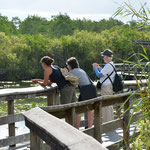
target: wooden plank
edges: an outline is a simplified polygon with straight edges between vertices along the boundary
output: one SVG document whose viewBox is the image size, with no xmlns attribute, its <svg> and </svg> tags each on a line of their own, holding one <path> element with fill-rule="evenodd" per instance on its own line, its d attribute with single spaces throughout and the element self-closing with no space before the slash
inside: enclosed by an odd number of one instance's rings
<svg viewBox="0 0 150 150">
<path fill-rule="evenodd" d="M 58 90 L 58 89 L 56 85 L 54 84 L 51 86 L 44 87 L 40 86 L 36 87 L 25 88 L 9 89 L 4 89 L 0 90 L 0 101 L 6 101 L 14 99 L 28 98 L 32 97 L 41 96 L 49 94 L 49 92 L 59 91 Z"/>
<path fill-rule="evenodd" d="M 38 136 L 31 130 L 30 133 L 30 149 L 33 150 L 41 150 L 42 146 L 42 142 Z"/>
<path fill-rule="evenodd" d="M 106 100 L 102 101 L 102 107 L 111 106 L 109 105 L 114 105 L 116 103 L 121 104 L 119 103 L 123 103 L 128 96 L 127 97 L 125 96 L 123 97 L 112 98 L 112 100 L 108 99 L 110 100 Z"/>
<path fill-rule="evenodd" d="M 94 137 L 94 127 L 90 127 L 92 128 L 88 128 L 82 131 L 85 132 L 83 133 L 87 133 L 86 134 L 91 136 Z"/>
<path fill-rule="evenodd" d="M 11 123 L 8 125 L 9 137 L 14 136 L 15 136 L 15 123 Z M 10 100 L 9 102 L 8 100 L 8 115 L 14 114 L 14 100 Z M 10 147 L 14 147 L 16 145 L 10 145 Z"/>
<path fill-rule="evenodd" d="M 61 117 L 59 118 L 65 117 L 65 111 L 69 109 L 75 108 L 76 109 L 75 113 L 79 113 L 86 112 L 88 106 L 89 110 L 95 109 L 93 103 L 101 101 L 103 105 L 102 106 L 102 107 L 110 105 L 116 102 L 119 103 L 120 103 L 124 102 L 127 97 L 132 93 L 130 91 L 129 93 L 125 93 L 111 96 L 103 96 L 87 101 L 79 103 L 69 104 L 66 105 L 53 107 L 49 108 L 49 107 L 43 109 L 45 109 L 50 112 L 56 116 Z M 50 94 L 52 92 L 56 93 L 57 89 L 57 87 L 48 87 L 44 88 L 40 86 L 37 88 L 38 87 L 33 88 L 13 89 L 0 90 L 0 100 L 8 100 L 10 104 L 13 98 L 16 98 L 14 99 L 25 98 L 33 97 Z M 11 123 L 13 123 L 17 121 L 22 121 L 22 119 L 21 115 L 17 117 L 17 116 L 13 118 L 14 115 L 10 115 L 8 117 L 8 124 L 13 124 L 12 125 L 10 128 L 11 131 L 15 128 L 14 124 Z M 0 117 L 0 125 L 7 123 L 5 116 L 4 117 Z M 132 84 L 129 81 L 128 85 Z M 1 92 L 2 90 L 3 92 L 2 94 Z M 11 116 L 13 117 L 11 119 Z M 15 134 L 12 132 L 10 133 L 12 133 Z M 11 108 L 10 110 L 12 110 Z M 91 129 L 90 131 L 92 131 Z"/>
<path fill-rule="evenodd" d="M 54 93 L 51 93 L 47 95 L 47 106 L 51 106 L 54 105 L 54 99 L 55 101 L 54 97 Z"/>
<path fill-rule="evenodd" d="M 124 83 L 125 86 L 132 86 L 130 85 L 134 86 L 137 86 L 137 84 L 136 80 L 125 80 Z M 142 79 L 142 83 L 139 79 L 138 81 L 140 85 L 147 85 L 147 80 L 145 78 L 143 81 Z"/>
<path fill-rule="evenodd" d="M 90 105 L 80 106 L 74 105 L 69 107 L 64 107 L 63 109 L 62 105 L 56 106 L 57 108 L 53 110 L 53 109 L 50 108 L 54 106 L 48 107 L 46 107 L 46 110 L 45 107 L 42 107 L 40 108 L 44 110 L 47 112 L 48 109 L 48 113 L 49 113 L 59 118 L 65 118 L 66 114 L 65 111 L 67 111 L 69 109 L 73 108 L 73 106 L 75 106 L 75 108 L 76 114 L 80 114 L 94 109 L 94 107 L 92 104 L 88 104 Z"/>
<path fill-rule="evenodd" d="M 102 134 L 105 133 L 115 130 L 116 130 L 116 129 L 121 127 L 120 123 L 120 119 L 116 119 L 118 120 L 113 120 L 109 122 L 102 124 Z"/>
<path fill-rule="evenodd" d="M 110 122 L 102 124 L 101 127 L 101 134 L 109 132 L 121 127 L 120 124 L 120 120 L 118 119 L 116 120 L 114 120 Z M 94 136 L 94 127 L 90 127 L 92 128 L 89 128 L 83 131 L 85 133 L 91 136 Z"/>
<path fill-rule="evenodd" d="M 14 99 L 18 99 L 27 98 L 41 96 L 46 95 L 50 92 L 53 92 L 57 90 L 57 88 L 56 84 L 51 85 L 53 86 L 42 87 L 42 86 L 35 87 L 25 88 L 9 89 L 4 89 L 0 90 L 0 101 L 6 101 Z"/>
<path fill-rule="evenodd" d="M 101 126 L 101 134 L 106 133 L 111 131 L 116 130 L 116 129 L 121 127 L 120 120 L 121 119 L 115 119 L 117 120 L 113 120 L 109 122 L 105 123 L 104 122 Z M 85 129 L 83 132 L 93 137 L 94 135 L 94 127 L 90 127 L 92 128 Z M 141 113 L 138 113 L 134 114 L 134 115 L 132 119 L 131 123 L 138 121 L 141 117 Z"/>
<path fill-rule="evenodd" d="M 44 87 L 40 86 L 27 88 L 23 88 L 9 89 L 1 89 L 0 92 L 0 101 L 6 101 L 14 99 L 30 98 L 33 97 L 46 95 L 50 92 L 53 92 L 58 90 L 57 86 L 55 85 L 57 84 L 53 84 L 50 86 Z M 132 86 L 138 87 L 137 86 L 136 81 L 131 81 L 131 80 L 129 81 L 124 81 L 124 83 L 125 87 Z M 146 85 L 146 80 L 141 80 L 143 81 L 141 82 Z M 140 84 L 141 84 L 141 83 L 139 80 Z"/>
<path fill-rule="evenodd" d="M 34 87 L 22 88 L 18 88 L 14 89 L 16 88 L 12 89 L 1 89 L 0 92 L 0 96 L 16 95 L 28 94 L 26 95 L 31 94 L 35 94 L 47 91 L 52 91 L 56 89 L 57 89 L 57 88 L 56 84 L 51 85 L 53 86 L 48 86 L 44 87 L 40 86 Z"/>
<path fill-rule="evenodd" d="M 55 90 L 54 101 L 54 105 L 60 105 L 60 101 L 59 90 L 57 90 L 59 89 Z"/>
<path fill-rule="evenodd" d="M 116 120 L 115 120 L 105 123 L 101 125 L 101 134 L 106 133 L 111 131 L 116 130 L 116 129 L 121 127 L 120 122 L 120 120 L 118 119 Z M 94 127 L 90 127 L 92 128 L 89 128 L 83 131 L 85 133 L 91 136 L 94 136 Z"/>
<path fill-rule="evenodd" d="M 102 142 L 101 137 L 101 131 L 102 117 L 102 102 L 98 103 L 95 103 L 94 106 L 94 138 L 100 142 Z"/>
<path fill-rule="evenodd" d="M 25 142 L 30 140 L 30 134 L 29 133 L 27 134 L 21 135 L 13 137 L 9 137 L 6 139 L 1 139 L 0 142 L 0 147 L 5 147 L 11 145 L 15 145 L 16 144 Z"/>
<path fill-rule="evenodd" d="M 11 114 L 13 115 L 4 116 L 0 117 L 0 125 L 10 124 L 13 123 L 17 122 L 25 120 L 24 119 L 24 118 L 22 114 L 13 114 L 15 115 Z"/>
<path fill-rule="evenodd" d="M 82 150 L 106 150 L 102 145 L 93 138 L 87 135 L 80 131 L 63 121 L 47 113 L 39 108 L 34 108 L 24 113 L 25 118 L 27 127 L 28 127 L 34 132 L 44 141 L 54 149 L 57 150 L 65 150 L 63 149 L 70 150 L 77 150 L 75 149 Z"/>
<path fill-rule="evenodd" d="M 123 146 L 123 142 L 125 142 L 121 139 L 122 140 L 119 140 L 116 142 L 106 147 L 110 150 L 116 150 L 121 149 L 119 148 Z M 139 134 L 139 132 L 136 132 L 135 135 L 136 138 Z M 132 142 L 131 140 L 130 142 Z M 130 136 L 130 138 L 131 138 L 131 137 Z"/>
<path fill-rule="evenodd" d="M 24 118 L 22 114 L 16 114 L 12 115 L 4 116 L 0 117 L 0 125 L 3 125 L 17 122 L 24 121 Z M 141 118 L 141 113 L 137 113 L 133 116 L 132 121 L 133 122 L 135 122 Z M 53 115 L 59 118 L 64 118 L 65 116 L 65 112 L 64 111 L 62 112 L 58 112 L 58 114 L 56 113 L 57 114 L 53 113 L 55 114 L 52 113 Z M 85 122 L 83 119 L 81 122 L 81 127 L 84 127 L 85 126 Z M 110 124 L 109 126 L 118 126 L 117 124 L 119 123 L 116 123 L 116 125 L 114 124 L 115 125 Z M 104 131 L 106 129 L 102 127 Z M 115 122 L 115 120 L 111 121 L 114 122 Z M 104 124 L 101 125 L 104 126 Z M 113 128 L 114 130 L 116 129 L 114 128 Z M 59 115 L 60 114 L 62 115 Z M 107 127 L 107 124 L 106 125 Z"/>
<path fill-rule="evenodd" d="M 124 99 L 122 98 L 126 98 L 130 96 L 132 92 L 128 92 L 126 93 L 120 94 L 108 96 L 102 96 L 92 99 L 81 102 L 72 103 L 63 105 L 59 105 L 48 107 L 40 107 L 47 112 L 57 112 L 62 110 L 63 111 L 69 109 L 73 107 L 75 107 L 88 106 L 88 107 L 96 102 L 101 101 L 103 105 L 102 105 L 103 107 L 114 104 L 113 102 L 117 102 L 118 104 L 124 102 Z"/>
<path fill-rule="evenodd" d="M 47 106 L 59 105 L 59 91 L 56 89 L 55 91 L 51 92 L 50 91 L 47 95 Z"/>
</svg>

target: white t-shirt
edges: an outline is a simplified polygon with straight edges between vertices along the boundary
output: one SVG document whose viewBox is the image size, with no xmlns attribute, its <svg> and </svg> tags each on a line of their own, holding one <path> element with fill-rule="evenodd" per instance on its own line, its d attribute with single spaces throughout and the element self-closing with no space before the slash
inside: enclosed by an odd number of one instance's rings
<svg viewBox="0 0 150 150">
<path fill-rule="evenodd" d="M 101 83 L 104 81 L 103 86 L 104 85 L 112 84 L 111 83 L 111 82 L 109 78 L 105 81 L 104 80 L 107 78 L 107 74 L 110 75 L 111 73 L 113 74 L 111 76 L 110 77 L 113 82 L 114 80 L 115 74 L 116 74 L 113 67 L 111 65 L 112 64 L 114 67 L 114 63 L 113 62 L 109 62 L 112 63 L 110 64 L 108 62 L 101 71 L 101 73 L 102 73 L 104 77 L 101 77 L 100 80 Z M 112 70 L 113 71 L 115 72 L 112 73 Z"/>
</svg>

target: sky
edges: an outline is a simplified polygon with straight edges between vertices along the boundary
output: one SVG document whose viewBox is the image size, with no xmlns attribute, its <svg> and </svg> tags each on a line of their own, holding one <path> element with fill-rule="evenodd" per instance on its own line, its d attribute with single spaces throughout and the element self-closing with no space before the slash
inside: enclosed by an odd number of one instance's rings
<svg viewBox="0 0 150 150">
<path fill-rule="evenodd" d="M 23 20 L 29 15 L 36 15 L 50 19 L 52 15 L 56 15 L 60 13 L 66 13 L 73 19 L 82 19 L 84 18 L 93 20 L 98 21 L 102 19 L 107 19 L 113 15 L 113 14 L 117 9 L 123 2 L 130 2 L 135 8 L 139 8 L 141 3 L 143 4 L 147 1 L 147 6 L 150 6 L 150 0 L 0 0 L 0 11 L 1 15 L 7 16 L 10 21 L 12 17 L 18 17 L 22 20 Z M 130 17 L 122 18 L 119 17 L 115 19 L 117 19 L 121 20 L 125 22 L 131 20 Z"/>
</svg>

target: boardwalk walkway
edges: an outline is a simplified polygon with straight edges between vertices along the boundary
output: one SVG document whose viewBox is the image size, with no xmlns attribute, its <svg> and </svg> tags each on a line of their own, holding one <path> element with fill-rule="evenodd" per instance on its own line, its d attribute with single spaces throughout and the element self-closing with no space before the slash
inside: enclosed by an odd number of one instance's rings
<svg viewBox="0 0 150 150">
<path fill-rule="evenodd" d="M 123 132 L 121 128 L 118 128 L 117 130 L 102 134 L 102 145 L 106 147 L 115 143 L 123 138 Z M 25 142 L 25 143 L 16 144 L 18 145 L 14 148 L 10 148 L 6 147 L 4 148 L 0 148 L 0 150 L 29 150 L 30 144 L 29 142 Z M 29 133 L 29 129 L 26 127 L 21 126 L 24 124 L 24 120 L 22 123 L 16 123 L 16 126 L 18 130 L 18 134 L 20 132 L 21 134 L 25 133 Z M 132 124 L 131 126 L 130 124 L 130 134 L 131 136 L 136 126 L 134 125 L 136 124 Z M 0 131 L 2 134 L 2 130 L 0 127 Z M 7 126 L 4 127 L 7 128 Z M 82 130 L 82 128 L 79 129 Z"/>
<path fill-rule="evenodd" d="M 29 98 L 42 96 L 46 96 L 47 98 L 47 107 L 43 107 L 44 110 L 61 119 L 62 118 L 67 118 L 71 117 L 73 118 L 76 114 L 81 113 L 83 113 L 90 110 L 95 110 L 95 118 L 96 120 L 94 128 L 87 130 L 84 132 L 95 137 L 97 138 L 95 139 L 100 139 L 100 133 L 104 133 L 106 134 L 102 134 L 102 143 L 107 146 L 117 141 L 122 138 L 122 133 L 121 129 L 116 129 L 120 127 L 120 121 L 118 120 L 113 121 L 105 126 L 105 125 L 99 123 L 100 121 L 100 113 L 101 107 L 110 106 L 108 105 L 113 105 L 116 103 L 120 104 L 124 102 L 130 95 L 133 92 L 126 92 L 124 93 L 111 96 L 104 96 L 94 99 L 80 103 L 69 104 L 64 106 L 56 106 L 53 102 L 57 102 L 58 98 L 58 94 L 59 94 L 56 86 L 55 85 L 51 87 L 44 87 L 46 88 L 40 87 L 42 86 L 37 87 L 18 89 L 9 89 L 0 90 L 0 101 L 3 101 L 8 103 L 8 116 L 4 116 L 0 117 L 0 142 L 1 142 L 0 146 L 1 146 L 0 150 L 4 150 L 9 148 L 5 148 L 5 146 L 10 145 L 16 144 L 17 147 L 15 149 L 26 150 L 27 150 L 27 146 L 23 147 L 18 147 L 21 145 L 17 143 L 21 143 L 25 141 L 29 141 L 29 134 L 25 134 L 30 132 L 29 131 L 25 132 L 19 132 L 20 128 L 22 125 L 21 124 L 24 119 L 21 114 L 15 114 L 15 111 L 14 100 L 18 100 L 24 98 Z M 124 84 L 124 88 L 131 89 L 137 89 L 137 86 L 136 81 L 125 81 Z M 125 119 L 129 117 L 129 113 L 127 112 L 128 114 L 124 116 L 120 119 L 127 122 L 129 121 Z M 11 133 L 5 137 L 1 137 L 3 134 L 3 132 L 7 133 Z M 127 110 L 126 109 L 130 103 L 129 102 L 125 104 L 124 110 Z M 6 127 L 6 132 L 5 132 L 3 127 Z M 97 129 L 102 131 L 97 133 Z M 71 124 L 74 125 L 74 123 L 72 120 Z M 146 81 L 143 81 L 144 84 L 146 84 Z M 51 105 L 55 105 L 55 106 L 48 107 Z M 14 149 L 13 147 L 9 149 Z M 25 130 L 25 128 L 22 129 Z M 111 131 L 113 132 L 108 132 Z M 27 144 L 29 143 L 24 143 Z"/>
</svg>

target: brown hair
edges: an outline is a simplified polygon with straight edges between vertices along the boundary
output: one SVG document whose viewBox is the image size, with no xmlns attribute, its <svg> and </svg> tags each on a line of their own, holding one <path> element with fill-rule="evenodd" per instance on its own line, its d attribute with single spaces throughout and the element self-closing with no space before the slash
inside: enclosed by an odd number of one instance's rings
<svg viewBox="0 0 150 150">
<path fill-rule="evenodd" d="M 66 63 L 68 65 L 73 69 L 75 68 L 79 68 L 79 64 L 77 59 L 74 57 L 72 57 L 68 59 Z"/>
<path fill-rule="evenodd" d="M 40 62 L 43 63 L 44 63 L 49 66 L 53 64 L 54 63 L 54 59 L 48 56 L 43 56 L 45 57 L 42 57 Z"/>
</svg>

